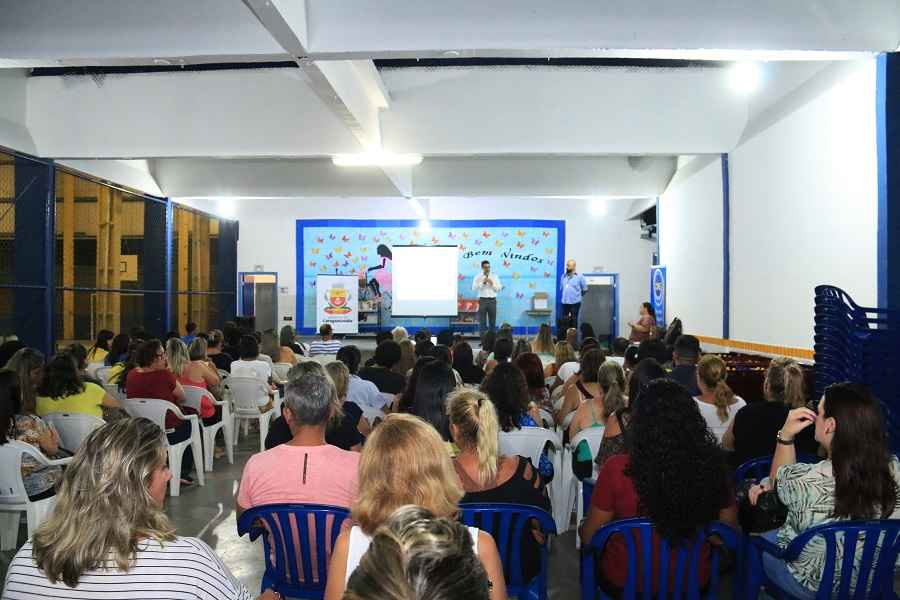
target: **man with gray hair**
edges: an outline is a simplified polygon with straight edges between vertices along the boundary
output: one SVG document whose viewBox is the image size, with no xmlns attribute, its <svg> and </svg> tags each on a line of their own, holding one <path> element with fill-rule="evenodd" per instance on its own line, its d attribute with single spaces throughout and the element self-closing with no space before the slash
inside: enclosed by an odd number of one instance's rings
<svg viewBox="0 0 900 600">
<path fill-rule="evenodd" d="M 282 418 L 290 432 L 292 439 L 251 457 L 244 468 L 236 501 L 238 515 L 247 509 L 260 505 L 280 503 L 311 503 L 349 507 L 356 498 L 359 454 L 341 449 L 325 443 L 326 428 L 339 406 L 334 385 L 325 373 L 310 369 L 289 382 L 286 386 Z"/>
</svg>

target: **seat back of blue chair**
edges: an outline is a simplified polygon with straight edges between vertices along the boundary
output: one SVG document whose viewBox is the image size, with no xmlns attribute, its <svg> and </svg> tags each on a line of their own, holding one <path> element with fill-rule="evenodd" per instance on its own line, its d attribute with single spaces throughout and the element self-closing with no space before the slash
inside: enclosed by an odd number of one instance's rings
<svg viewBox="0 0 900 600">
<path fill-rule="evenodd" d="M 826 543 L 825 561 L 817 598 L 863 599 L 868 598 L 897 598 L 893 592 L 894 578 L 894 568 L 900 552 L 900 520 L 875 520 L 871 521 L 841 521 L 813 527 L 797 536 L 783 552 L 784 561 L 795 561 L 812 538 L 821 537 Z M 838 586 L 835 590 L 836 574 L 839 578 Z M 855 574 L 855 587 L 851 588 Z M 855 559 L 859 551 L 859 560 Z"/>
<path fill-rule="evenodd" d="M 658 565 L 654 582 L 654 527 L 648 519 L 639 517 L 615 521 L 606 525 L 596 532 L 588 545 L 582 548 L 581 576 L 582 600 L 591 600 L 608 597 L 598 587 L 596 579 L 596 558 L 600 556 L 613 535 L 620 534 L 626 545 L 628 570 L 622 598 L 630 599 L 640 597 L 649 600 L 652 595 L 659 598 L 686 598 L 690 600 L 699 600 L 702 587 L 710 591 L 714 598 L 719 586 L 720 547 L 710 544 L 709 581 L 700 582 L 701 552 L 709 537 L 715 534 L 722 540 L 723 545 L 736 553 L 738 561 L 742 561 L 742 547 L 736 532 L 723 523 L 713 522 L 697 532 L 693 539 L 674 546 L 659 536 L 658 545 Z M 736 572 L 734 583 L 735 597 L 739 597 L 742 584 Z"/>
<path fill-rule="evenodd" d="M 468 526 L 475 527 L 492 535 L 497 545 L 507 584 L 508 595 L 523 598 L 532 594 L 542 599 L 547 598 L 547 577 L 549 548 L 546 540 L 541 549 L 539 574 L 532 581 L 525 581 L 523 574 L 521 541 L 524 533 L 532 527 L 532 519 L 536 520 L 542 532 L 548 535 L 556 533 L 555 521 L 549 513 L 541 509 L 526 505 L 499 503 L 465 503 L 460 505 L 460 514 L 462 522 Z"/>
<path fill-rule="evenodd" d="M 262 535 L 264 543 L 264 559 L 266 566 L 262 590 L 271 587 L 283 595 L 323 598 L 330 555 L 344 520 L 349 517 L 349 510 L 340 507 L 309 504 L 275 504 L 255 507 L 244 512 L 238 521 L 238 535 L 249 534 L 251 541 Z"/>
<path fill-rule="evenodd" d="M 748 479 L 753 478 L 758 482 L 769 475 L 773 458 L 772 456 L 765 456 L 752 459 L 740 465 L 735 471 L 735 482 L 738 487 Z M 819 457 L 814 455 L 799 453 L 797 456 L 797 462 L 811 464 L 817 463 L 823 460 Z"/>
</svg>

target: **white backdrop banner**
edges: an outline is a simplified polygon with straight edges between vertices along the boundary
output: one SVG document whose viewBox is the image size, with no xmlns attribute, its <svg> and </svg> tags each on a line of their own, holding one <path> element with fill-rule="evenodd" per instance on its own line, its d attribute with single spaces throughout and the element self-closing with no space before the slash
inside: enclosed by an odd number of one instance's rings
<svg viewBox="0 0 900 600">
<path fill-rule="evenodd" d="M 329 275 L 321 274 L 316 277 L 317 319 L 317 327 L 327 323 L 332 326 L 334 333 L 358 333 L 358 318 L 359 302 L 358 298 L 359 280 L 357 275 Z"/>
</svg>

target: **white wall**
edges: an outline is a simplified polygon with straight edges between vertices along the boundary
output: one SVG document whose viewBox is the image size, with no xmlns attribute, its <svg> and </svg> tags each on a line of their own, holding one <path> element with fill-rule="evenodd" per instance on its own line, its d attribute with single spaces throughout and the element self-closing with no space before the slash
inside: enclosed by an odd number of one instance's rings
<svg viewBox="0 0 900 600">
<path fill-rule="evenodd" d="M 877 299 L 876 242 L 877 212 L 877 185 L 875 107 L 875 60 L 833 66 L 817 75 L 803 87 L 818 93 L 813 97 L 804 97 L 801 90 L 786 102 L 789 112 L 738 146 L 730 155 L 731 213 L 731 338 L 807 348 L 813 345 L 813 287 L 828 283 L 844 288 L 861 305 L 875 306 Z"/>
<path fill-rule="evenodd" d="M 577 259 L 579 271 L 589 272 L 600 266 L 607 272 L 619 272 L 620 278 L 621 322 L 636 317 L 638 304 L 648 297 L 648 269 L 655 243 L 641 240 L 638 222 L 622 220 L 631 200 L 606 200 L 608 212 L 605 216 L 595 216 L 587 201 L 552 199 L 512 199 L 441 198 L 430 200 L 430 216 L 434 219 L 566 219 L 566 257 Z M 240 224 L 240 237 L 238 245 L 238 271 L 253 271 L 256 265 L 263 265 L 265 271 L 278 271 L 278 287 L 288 287 L 289 294 L 279 294 L 279 317 L 295 314 L 296 264 L 295 220 L 301 219 L 353 218 L 414 219 L 415 215 L 404 198 L 385 199 L 332 198 L 304 199 L 245 200 L 231 201 Z M 214 201 L 191 201 L 191 206 L 212 212 L 219 210 Z"/>
<path fill-rule="evenodd" d="M 721 163 L 720 155 L 700 155 L 682 165 L 659 202 L 660 246 L 660 263 L 667 266 L 667 320 L 678 317 L 682 320 L 686 333 L 715 337 L 722 337 L 723 289 L 723 205 Z"/>
<path fill-rule="evenodd" d="M 26 127 L 27 107 L 27 78 L 25 70 L 17 69 L 0 69 L 0 145 L 12 149 L 27 153 L 36 154 L 36 148 L 33 140 Z"/>
</svg>

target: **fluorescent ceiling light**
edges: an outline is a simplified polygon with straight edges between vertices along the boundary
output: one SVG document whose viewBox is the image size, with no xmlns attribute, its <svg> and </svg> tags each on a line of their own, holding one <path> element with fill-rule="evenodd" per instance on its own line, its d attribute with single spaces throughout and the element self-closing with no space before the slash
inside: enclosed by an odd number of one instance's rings
<svg viewBox="0 0 900 600">
<path fill-rule="evenodd" d="M 413 209 L 416 215 L 421 219 L 427 219 L 427 214 L 421 202 L 416 198 L 407 198 L 408 203 Z"/>
<path fill-rule="evenodd" d="M 728 75 L 731 88 L 736 92 L 746 94 L 754 92 L 760 86 L 761 76 L 761 69 L 758 63 L 752 62 L 738 62 L 731 67 Z"/>
<path fill-rule="evenodd" d="M 418 229 L 423 232 L 427 232 L 431 231 L 431 224 L 429 220 L 425 219 L 422 220 L 418 222 Z"/>
<path fill-rule="evenodd" d="M 420 164 L 423 159 L 422 154 L 398 154 L 382 151 L 373 151 L 354 154 L 337 154 L 332 157 L 332 161 L 336 166 L 349 167 L 379 167 L 402 166 L 412 166 Z"/>
<path fill-rule="evenodd" d="M 590 211 L 592 215 L 600 217 L 604 216 L 608 213 L 608 209 L 607 200 L 603 198 L 595 198 L 590 201 Z"/>
</svg>

